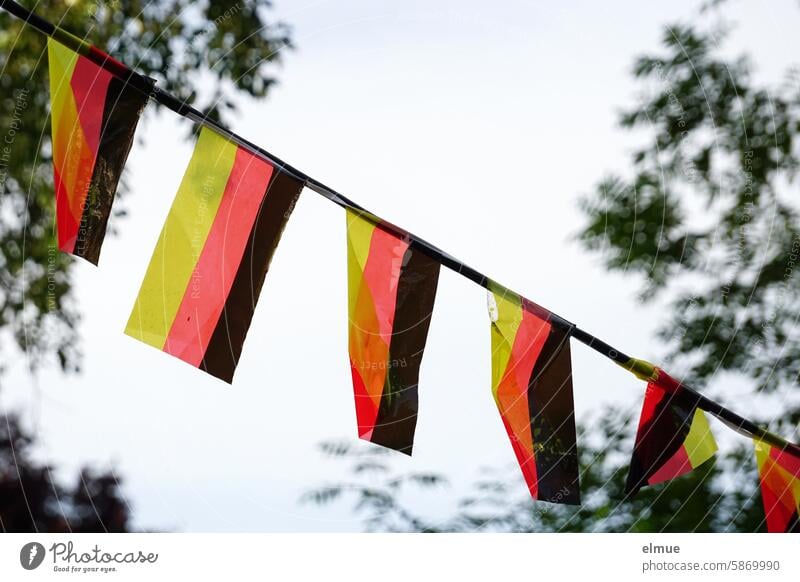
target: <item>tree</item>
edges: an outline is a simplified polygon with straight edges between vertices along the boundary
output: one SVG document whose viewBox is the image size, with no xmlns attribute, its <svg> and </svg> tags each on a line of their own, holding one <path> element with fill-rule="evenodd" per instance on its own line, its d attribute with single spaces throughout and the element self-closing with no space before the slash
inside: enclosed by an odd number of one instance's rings
<svg viewBox="0 0 800 582">
<path fill-rule="evenodd" d="M 588 222 L 580 238 L 586 249 L 601 252 L 606 268 L 640 276 L 644 282 L 640 299 L 646 301 L 662 294 L 672 298 L 672 314 L 658 331 L 668 349 L 668 359 L 692 383 L 703 386 L 719 371 L 737 372 L 751 379 L 755 390 L 773 391 L 780 386 L 793 389 L 800 369 L 800 338 L 796 330 L 800 283 L 793 270 L 800 259 L 800 215 L 791 187 L 796 181 L 799 166 L 800 98 L 796 88 L 800 77 L 788 75 L 786 84 L 773 88 L 754 85 L 746 58 L 727 60 L 717 56 L 715 33 L 703 33 L 690 26 L 675 25 L 664 30 L 664 55 L 640 57 L 634 68 L 635 77 L 656 87 L 641 105 L 622 113 L 622 128 L 648 130 L 652 138 L 632 156 L 632 177 L 609 175 L 582 204 Z M 796 427 L 800 408 L 793 408 L 783 420 Z"/>
<path fill-rule="evenodd" d="M 579 433 L 582 506 L 571 506 L 531 501 L 517 466 L 483 469 L 471 486 L 472 491 L 458 500 L 457 509 L 446 519 L 434 520 L 409 506 L 407 499 L 433 487 L 448 487 L 445 476 L 427 473 L 402 475 L 394 473 L 388 458 L 392 453 L 371 445 L 329 441 L 320 445 L 324 454 L 348 462 L 351 478 L 321 485 L 304 494 L 300 501 L 321 506 L 336 502 L 352 502 L 354 511 L 362 520 L 367 531 L 475 532 L 683 532 L 766 531 L 757 478 L 749 478 L 756 473 L 752 447 L 740 446 L 728 455 L 707 463 L 688 475 L 662 485 L 644 488 L 633 498 L 625 496 L 624 489 L 632 446 L 632 436 L 619 427 L 634 426 L 633 419 L 610 407 L 584 423 Z"/>
<path fill-rule="evenodd" d="M 0 427 L 0 530 L 7 532 L 129 532 L 129 508 L 121 492 L 121 480 L 112 472 L 97 472 L 85 467 L 78 475 L 74 485 L 66 486 L 54 479 L 52 467 L 35 462 L 32 454 L 35 443 L 33 436 L 23 429 L 16 415 L 6 414 L 5 421 Z"/>
<path fill-rule="evenodd" d="M 0 87 L 5 98 L 0 101 L 0 190 L 0 327 L 1 333 L 0 369 L 23 349 L 33 369 L 54 361 L 67 373 L 80 370 L 79 327 L 80 316 L 75 298 L 71 295 L 73 258 L 58 252 L 55 236 L 53 181 L 48 111 L 49 101 L 45 37 L 0 10 Z M 291 47 L 289 28 L 267 18 L 270 3 L 245 1 L 233 4 L 219 0 L 76 0 L 68 2 L 33 3 L 37 14 L 86 39 L 142 73 L 156 79 L 159 86 L 205 111 L 211 118 L 224 121 L 236 112 L 235 96 L 266 97 L 275 82 L 274 71 L 283 49 Z M 34 466 L 26 455 L 18 455 L 0 468 L 0 484 L 16 505 L 29 487 L 37 490 L 29 516 L 7 513 L 9 506 L 2 505 L 3 529 L 64 529 L 51 518 L 62 514 L 52 501 L 63 493 L 50 481 L 47 468 Z M 116 503 L 110 476 L 85 474 L 80 478 L 84 485 L 70 493 L 75 514 L 81 514 L 97 493 L 110 502 L 101 523 L 126 524 L 127 508 Z M 12 416 L 4 432 L 4 447 L 31 441 Z M 127 186 L 124 177 L 114 209 L 115 215 L 123 215 Z M 103 529 L 81 517 L 76 527 L 72 516 L 65 518 L 72 528 Z M 110 517 L 116 511 L 122 512 L 123 519 Z M 157 106 L 151 105 L 145 115 L 151 115 Z"/>
<path fill-rule="evenodd" d="M 643 282 L 640 299 L 646 302 L 663 296 L 672 297 L 670 314 L 658 332 L 666 347 L 665 367 L 697 387 L 706 386 L 718 371 L 736 372 L 752 381 L 754 396 L 781 388 L 793 391 L 781 409 L 769 428 L 796 436 L 800 414 L 795 382 L 800 370 L 800 336 L 796 330 L 800 303 L 795 267 L 800 263 L 800 215 L 793 191 L 799 169 L 800 101 L 797 72 L 788 74 L 785 85 L 767 88 L 753 83 L 747 58 L 727 59 L 720 56 L 721 30 L 703 30 L 681 24 L 664 27 L 663 54 L 638 57 L 632 73 L 646 91 L 643 102 L 621 113 L 621 128 L 646 132 L 647 143 L 632 155 L 630 176 L 608 175 L 581 204 L 587 222 L 578 239 L 588 250 L 600 253 L 607 269 L 638 276 Z M 401 504 L 399 492 L 410 483 L 443 483 L 442 476 L 430 475 L 422 481 L 392 474 L 387 463 L 364 462 L 372 453 L 341 446 L 325 446 L 324 452 L 352 460 L 352 479 L 321 486 L 303 499 L 322 504 L 352 495 L 368 529 L 435 531 L 763 531 L 765 527 L 752 446 L 747 442 L 673 482 L 644 489 L 631 499 L 624 495 L 624 483 L 633 444 L 631 431 L 636 422 L 612 407 L 581 423 L 579 437 L 583 506 L 574 508 L 513 498 L 513 491 L 523 492 L 518 472 L 490 471 L 474 483 L 475 493 L 461 500 L 459 510 L 449 519 L 433 524 Z"/>
</svg>

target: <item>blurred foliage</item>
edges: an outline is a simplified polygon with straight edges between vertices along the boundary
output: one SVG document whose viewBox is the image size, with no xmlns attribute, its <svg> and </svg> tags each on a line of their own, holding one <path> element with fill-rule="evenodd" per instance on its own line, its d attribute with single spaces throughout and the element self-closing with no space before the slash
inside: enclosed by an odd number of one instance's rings
<svg viewBox="0 0 800 582">
<path fill-rule="evenodd" d="M 72 295 L 74 258 L 58 252 L 55 236 L 53 177 L 50 140 L 49 91 L 45 37 L 0 10 L 0 223 L 0 332 L 0 373 L 11 361 L 19 361 L 21 349 L 32 371 L 52 360 L 67 372 L 80 370 L 77 303 Z M 48 2 L 21 2 L 39 15 L 90 42 L 157 81 L 160 86 L 224 123 L 236 111 L 234 97 L 265 98 L 275 83 L 274 73 L 283 49 L 291 46 L 288 27 L 268 19 L 269 1 L 175 0 L 55 0 Z M 51 478 L 50 468 L 32 461 L 33 436 L 24 433 L 15 417 L 6 413 L 6 424 L 0 431 L 0 531 L 125 531 L 129 511 L 118 495 L 118 483 L 113 475 L 83 471 L 74 487 L 63 487 Z M 119 200 L 127 191 L 124 174 L 113 214 L 125 214 Z M 155 105 L 148 106 L 145 120 L 158 109 Z"/>
<path fill-rule="evenodd" d="M 800 368 L 800 335 L 797 328 L 800 279 L 793 271 L 800 263 L 800 225 L 797 194 L 800 128 L 800 75 L 791 71 L 783 85 L 767 88 L 754 83 L 748 59 L 722 57 L 723 31 L 676 25 L 664 27 L 662 54 L 638 57 L 632 72 L 643 90 L 643 102 L 622 112 L 619 124 L 645 143 L 632 153 L 629 176 L 608 175 L 581 204 L 587 222 L 579 238 L 584 247 L 601 255 L 607 269 L 635 275 L 642 281 L 640 300 L 647 302 L 664 296 L 672 300 L 670 315 L 658 332 L 669 352 L 663 363 L 689 383 L 703 386 L 719 371 L 734 372 L 752 380 L 755 394 L 782 386 L 784 415 L 770 419 L 772 428 L 796 436 L 800 413 L 795 387 Z M 323 452 L 348 461 L 351 478 L 312 490 L 303 500 L 323 504 L 351 497 L 368 530 L 389 531 L 757 532 L 765 530 L 763 509 L 751 442 L 739 442 L 686 476 L 658 486 L 644 488 L 634 498 L 625 498 L 624 487 L 638 418 L 607 407 L 579 426 L 582 506 L 574 507 L 531 501 L 517 467 L 484 471 L 450 517 L 433 521 L 413 512 L 405 488 L 444 482 L 438 475 L 418 483 L 397 475 L 377 450 L 327 444 Z M 702 6 L 704 11 L 722 8 L 726 3 L 714 0 Z"/>
<path fill-rule="evenodd" d="M 800 368 L 800 334 L 796 325 L 800 307 L 800 280 L 795 271 L 800 262 L 800 218 L 796 193 L 800 150 L 800 77 L 794 72 L 778 87 L 761 87 L 753 81 L 747 58 L 727 59 L 720 56 L 719 33 L 704 33 L 690 26 L 668 26 L 663 37 L 664 54 L 639 57 L 633 71 L 647 91 L 642 104 L 621 113 L 621 127 L 644 132 L 648 142 L 632 154 L 629 178 L 610 174 L 581 203 L 588 222 L 580 237 L 586 248 L 600 253 L 607 269 L 637 275 L 643 280 L 641 299 L 645 301 L 662 294 L 672 302 L 671 315 L 658 330 L 668 349 L 668 357 L 690 383 L 704 384 L 720 371 L 738 372 L 752 379 L 757 390 L 794 387 Z"/>
<path fill-rule="evenodd" d="M 35 437 L 23 429 L 17 417 L 6 413 L 4 422 L 0 424 L 0 532 L 130 532 L 129 508 L 120 491 L 121 483 L 112 471 L 99 473 L 88 468 L 82 469 L 73 485 L 65 486 L 54 478 L 51 467 L 37 462 L 34 457 Z"/>
<path fill-rule="evenodd" d="M 429 473 L 400 475 L 392 469 L 391 452 L 372 445 L 330 442 L 320 445 L 324 454 L 348 463 L 350 478 L 322 485 L 307 492 L 301 501 L 322 506 L 335 502 L 350 502 L 368 531 L 401 532 L 641 532 L 765 532 L 764 517 L 752 447 L 746 442 L 683 477 L 661 485 L 645 488 L 632 498 L 626 497 L 624 490 L 633 439 L 634 419 L 612 407 L 599 413 L 579 431 L 582 506 L 571 506 L 532 501 L 517 465 L 501 469 L 484 468 L 471 486 L 471 491 L 459 498 L 457 508 L 447 518 L 434 520 L 425 509 L 415 511 L 412 506 L 431 507 L 423 501 L 430 488 L 446 488 L 449 484 L 443 476 Z M 452 496 L 452 491 L 445 490 L 439 495 Z"/>
<path fill-rule="evenodd" d="M 408 531 L 441 531 L 423 516 L 417 515 L 411 510 L 405 508 L 399 498 L 402 493 L 420 488 L 442 487 L 447 484 L 446 479 L 439 475 L 428 473 L 412 473 L 405 475 L 396 475 L 392 473 L 390 461 L 391 450 L 375 446 L 358 446 L 346 441 L 331 441 L 320 443 L 321 452 L 326 456 L 349 461 L 354 480 L 326 484 L 306 492 L 300 502 L 325 505 L 349 496 L 354 498 L 354 512 L 362 517 L 368 530 L 397 532 Z"/>
</svg>

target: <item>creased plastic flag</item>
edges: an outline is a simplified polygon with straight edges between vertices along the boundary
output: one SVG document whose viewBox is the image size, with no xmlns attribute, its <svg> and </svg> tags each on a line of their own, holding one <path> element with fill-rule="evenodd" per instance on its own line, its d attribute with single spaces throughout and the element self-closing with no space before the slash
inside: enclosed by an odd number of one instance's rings
<svg viewBox="0 0 800 582">
<path fill-rule="evenodd" d="M 126 85 L 124 78 L 128 68 L 88 44 L 85 49 L 102 57 L 119 75 L 113 74 L 86 57 L 49 38 L 48 49 L 51 96 L 52 146 L 56 200 L 58 246 L 62 250 L 97 264 L 113 201 L 124 165 L 131 147 L 138 120 L 148 98 L 147 94 Z"/>
<path fill-rule="evenodd" d="M 768 532 L 800 533 L 800 457 L 795 456 L 788 452 L 772 446 L 758 439 L 754 439 L 755 451 L 759 474 L 762 496 L 766 517 Z"/>
<path fill-rule="evenodd" d="M 227 382 L 231 382 L 267 271 L 285 225 L 303 186 L 301 182 L 208 128 L 203 127 L 191 159 L 160 235 L 125 331 L 130 336 L 166 352 Z"/>
<path fill-rule="evenodd" d="M 355 404 L 359 438 L 411 455 L 417 418 L 419 372 L 425 345 L 438 282 L 440 264 L 409 245 L 409 238 L 399 238 L 362 217 L 356 212 L 347 210 L 349 327 L 349 354 L 354 388 Z"/>
<path fill-rule="evenodd" d="M 644 486 L 657 484 L 684 475 L 714 456 L 717 446 L 705 415 L 682 389 L 679 382 L 659 368 L 655 368 L 647 386 L 626 486 L 626 493 L 634 494 Z"/>
<path fill-rule="evenodd" d="M 534 499 L 557 503 L 580 504 L 578 452 L 577 448 L 569 339 L 568 333 L 552 324 L 548 317 L 527 300 L 517 295 L 490 292 L 488 297 L 491 326 L 492 361 L 492 389 L 494 398 L 531 495 Z"/>
</svg>

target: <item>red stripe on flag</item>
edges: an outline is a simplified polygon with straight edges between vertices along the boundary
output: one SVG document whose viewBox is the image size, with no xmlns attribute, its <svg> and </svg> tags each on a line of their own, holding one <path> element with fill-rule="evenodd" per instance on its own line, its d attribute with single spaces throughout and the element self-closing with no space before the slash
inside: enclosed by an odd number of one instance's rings
<svg viewBox="0 0 800 582">
<path fill-rule="evenodd" d="M 514 452 L 519 464 L 530 494 L 533 499 L 538 499 L 538 477 L 534 454 L 530 448 L 519 440 L 515 434 L 514 430 L 505 416 L 501 414 L 501 419 L 508 435 Z M 527 397 L 525 397 L 525 404 L 527 407 Z"/>
<path fill-rule="evenodd" d="M 357 421 L 367 420 L 368 424 L 364 425 L 358 424 L 358 437 L 370 440 L 374 428 L 374 424 L 378 411 L 378 407 L 373 400 L 367 391 L 364 382 L 360 373 L 352 359 L 350 359 L 351 370 L 354 388 L 355 402 Z"/>
<path fill-rule="evenodd" d="M 108 54 L 94 46 L 89 46 L 89 52 L 93 57 L 95 61 L 102 62 L 104 70 L 109 70 L 114 75 L 124 81 L 130 74 L 131 70 L 127 66 Z"/>
<path fill-rule="evenodd" d="M 354 384 L 359 436 L 369 440 L 375 427 L 381 399 L 387 383 L 389 348 L 394 330 L 394 322 L 397 303 L 397 292 L 402 266 L 403 258 L 409 243 L 385 231 L 379 227 L 374 227 L 371 237 L 367 260 L 363 270 L 360 293 L 368 293 L 372 300 L 375 328 L 359 330 L 364 336 L 364 354 L 369 359 L 356 362 L 361 369 L 356 369 L 351 360 Z M 367 322 L 351 322 L 351 325 L 364 324 Z M 384 361 L 370 361 L 378 356 Z M 377 401 L 373 400 L 377 394 Z"/>
<path fill-rule="evenodd" d="M 683 475 L 693 469 L 684 444 L 680 447 L 670 459 L 664 462 L 664 464 L 649 477 L 648 484 L 653 485 L 673 479 Z"/>
<path fill-rule="evenodd" d="M 800 459 L 787 451 L 779 449 L 775 447 L 770 447 L 770 456 L 782 467 L 797 478 L 800 478 Z"/>
<path fill-rule="evenodd" d="M 219 207 L 171 328 L 163 350 L 195 366 L 199 366 L 218 322 L 243 256 L 251 232 L 274 168 L 266 162 L 239 148 Z"/>
<path fill-rule="evenodd" d="M 73 253 L 77 237 L 79 223 L 73 215 L 70 206 L 69 194 L 67 189 L 61 178 L 58 167 L 54 165 L 54 180 L 57 210 L 56 214 L 57 220 L 57 228 L 58 246 L 61 251 L 68 253 Z"/>
<path fill-rule="evenodd" d="M 396 306 L 398 281 L 400 277 L 403 259 L 409 243 L 385 231 L 377 226 L 373 231 L 370 243 L 369 253 L 362 277 L 371 292 L 379 329 L 368 331 L 376 332 L 388 346 L 392 338 Z"/>
<path fill-rule="evenodd" d="M 96 158 L 98 153 L 108 87 L 112 77 L 110 73 L 84 57 L 79 57 L 76 62 L 72 77 L 70 82 L 74 97 L 81 127 L 89 147 Z M 95 160 L 91 160 L 93 168 Z"/>
</svg>

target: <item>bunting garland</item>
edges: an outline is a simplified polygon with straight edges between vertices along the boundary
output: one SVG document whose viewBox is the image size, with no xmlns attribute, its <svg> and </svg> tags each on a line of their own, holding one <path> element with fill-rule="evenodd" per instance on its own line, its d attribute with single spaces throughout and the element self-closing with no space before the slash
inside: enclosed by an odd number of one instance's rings
<svg viewBox="0 0 800 582">
<path fill-rule="evenodd" d="M 492 389 L 494 398 L 531 495 L 535 499 L 559 503 L 580 504 L 578 456 L 574 412 L 569 335 L 538 315 L 534 306 L 524 298 L 502 293 L 489 293 L 490 306 L 492 349 Z"/>
<path fill-rule="evenodd" d="M 210 119 L 103 52 L 42 19 L 12 0 L 0 0 L 1 7 L 48 36 L 48 48 L 58 248 L 97 264 L 117 186 L 145 103 L 152 99 L 201 126 L 197 144 L 160 235 L 124 333 L 231 383 L 263 284 L 282 232 L 304 186 L 347 209 L 349 349 L 358 431 L 360 438 L 411 455 L 418 411 L 419 374 L 442 265 L 490 290 L 493 397 L 532 498 L 553 503 L 580 504 L 579 473 L 571 367 L 570 337 L 584 343 L 647 382 L 626 488 L 627 493 L 684 475 L 711 458 L 717 449 L 705 412 L 753 440 L 769 532 L 800 532 L 800 448 L 672 378 L 663 369 L 630 357 L 550 311 L 522 297 L 422 239 L 375 216 L 352 201 Z"/>
<path fill-rule="evenodd" d="M 60 249 L 97 264 L 117 186 L 132 143 L 139 117 L 148 99 L 148 95 L 127 88 L 124 81 L 88 58 L 49 37 L 48 50 L 51 96 L 52 146 L 56 200 L 58 245 Z M 88 47 L 95 55 L 114 63 L 117 70 L 128 71 L 125 66 L 93 47 Z"/>
<path fill-rule="evenodd" d="M 768 531 L 774 533 L 800 533 L 800 457 L 766 443 L 758 438 L 754 438 L 755 452 Z"/>
<path fill-rule="evenodd" d="M 655 368 L 647 386 L 625 490 L 626 494 L 635 494 L 641 487 L 657 484 L 686 474 L 711 458 L 718 449 L 704 413 L 681 388 L 680 383 L 659 368 Z"/>
<path fill-rule="evenodd" d="M 417 416 L 419 370 L 425 346 L 439 275 L 439 263 L 410 247 L 408 238 L 400 238 L 363 218 L 358 213 L 347 210 L 349 326 L 349 350 L 359 438 L 411 455 Z"/>
<path fill-rule="evenodd" d="M 270 261 L 302 187 L 301 183 L 208 128 L 202 128 L 192 157 L 161 233 L 125 331 L 128 335 L 164 351 L 227 382 L 231 382 Z"/>
</svg>

